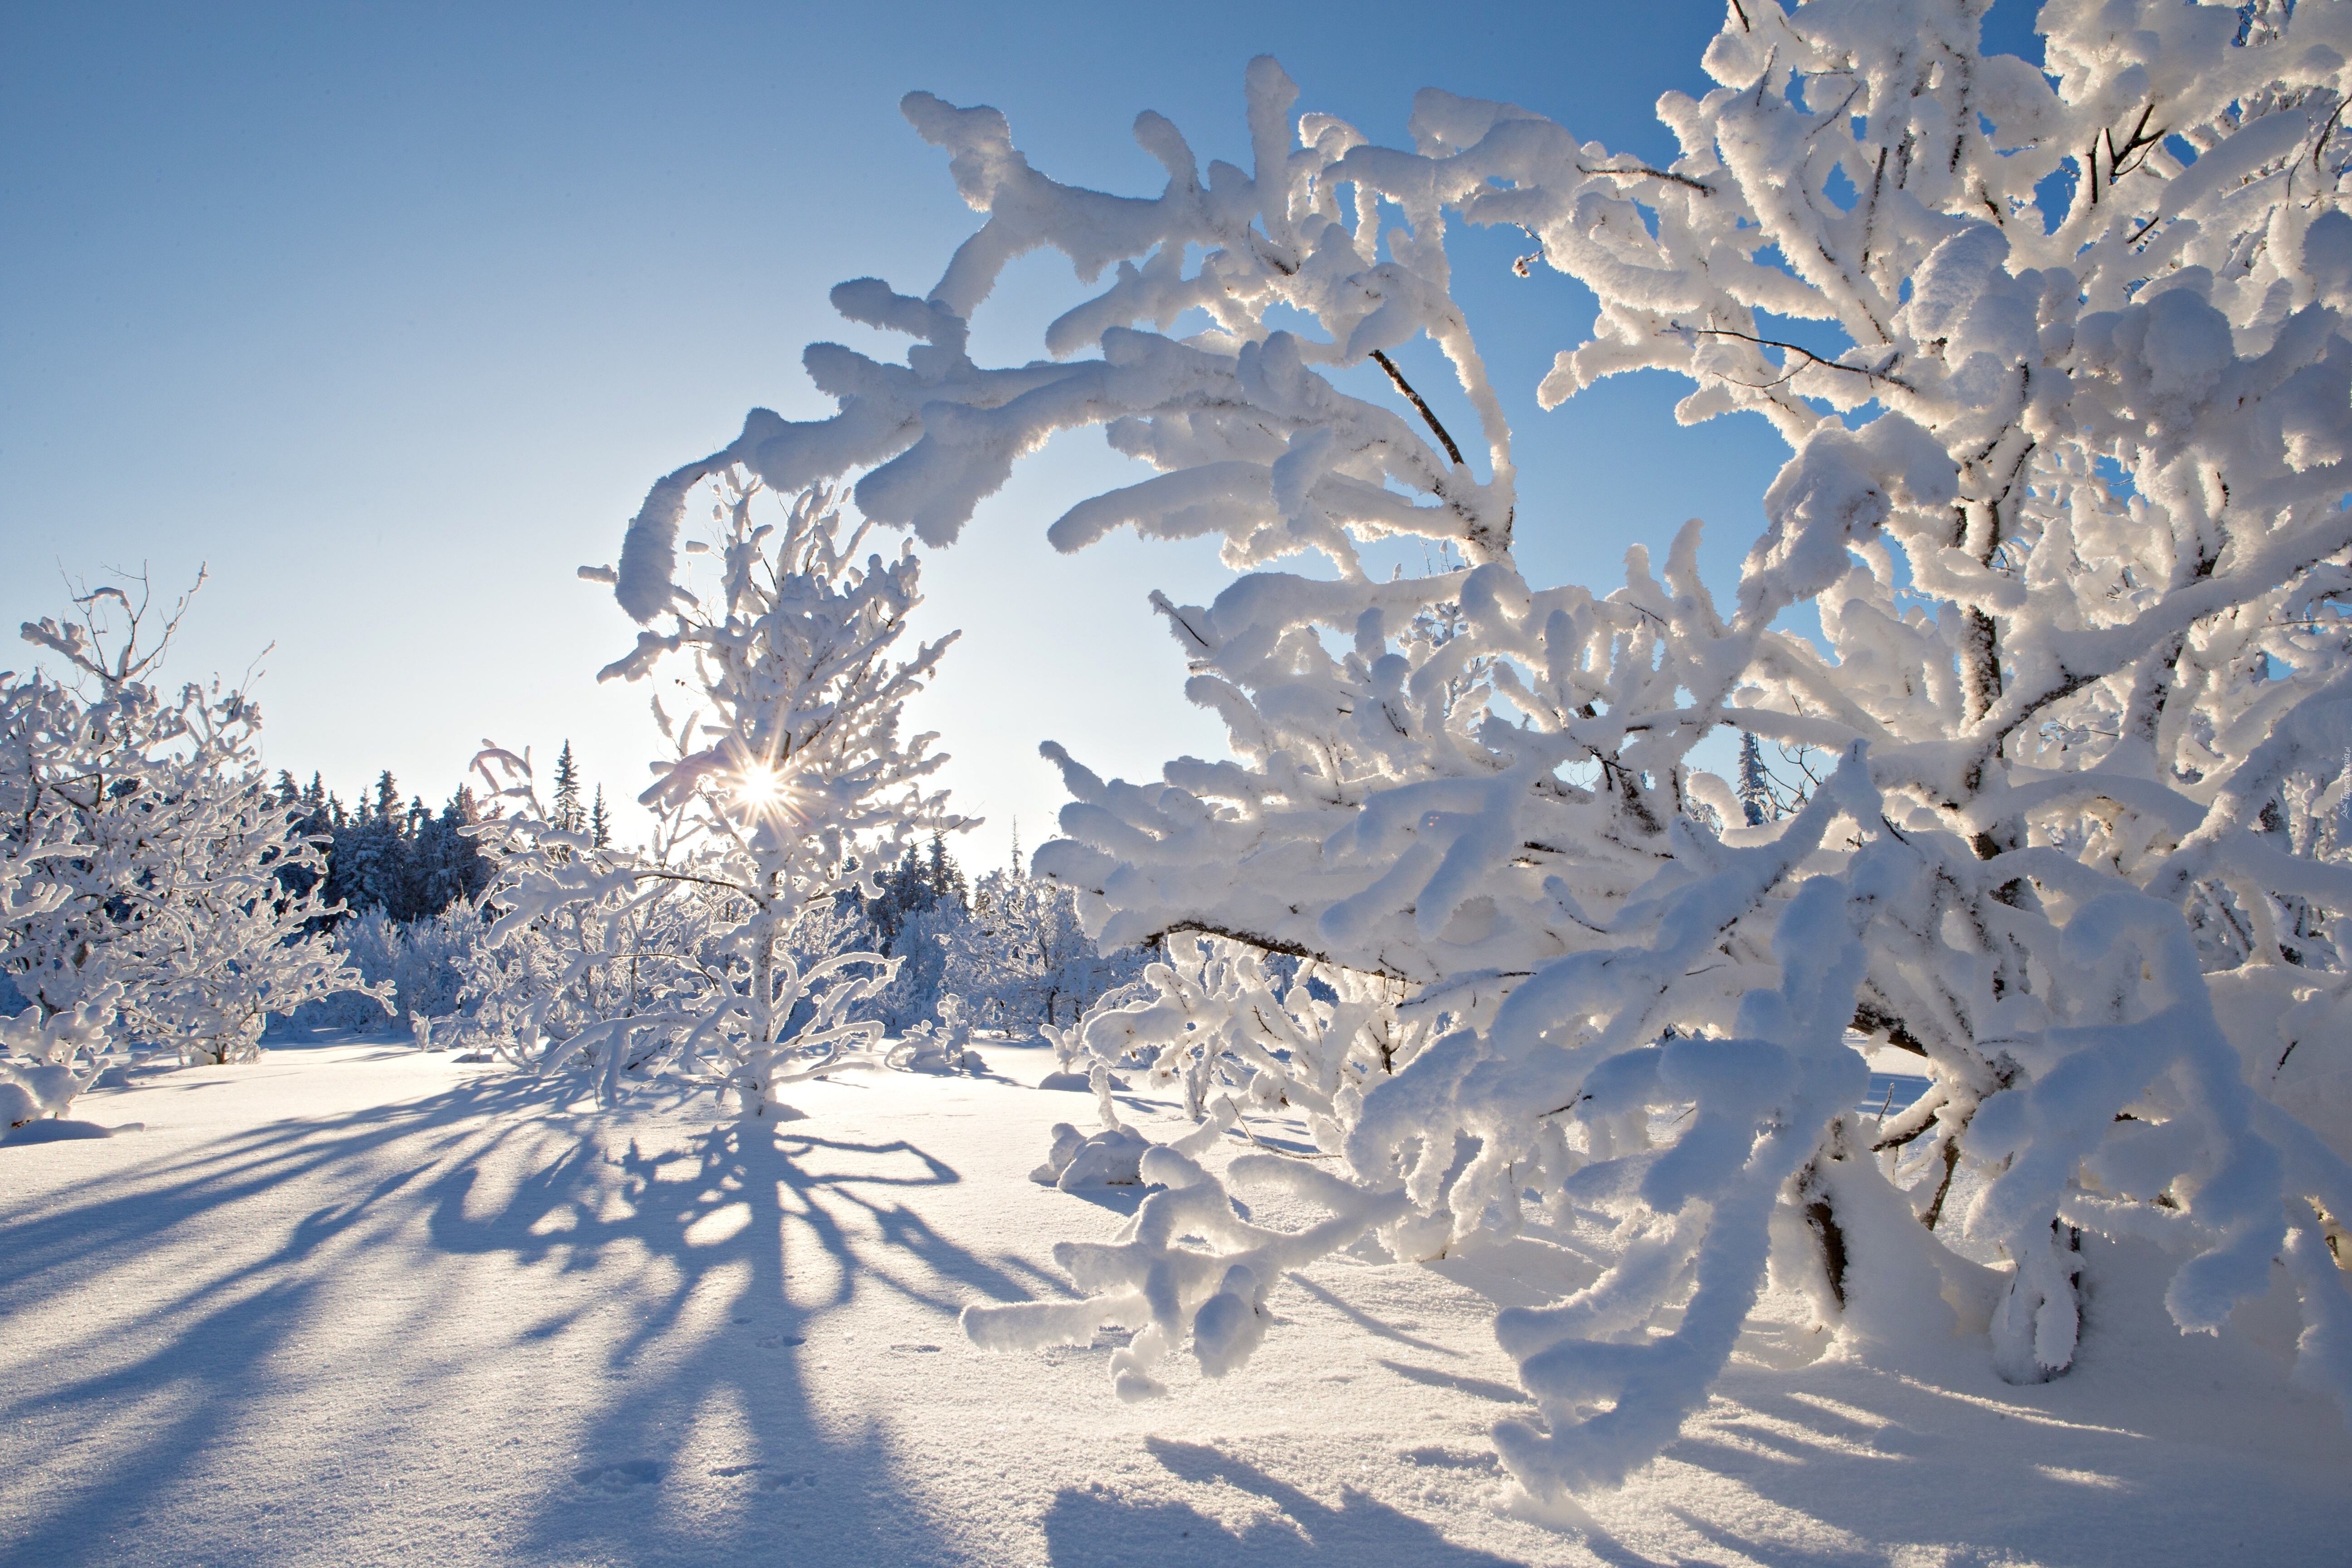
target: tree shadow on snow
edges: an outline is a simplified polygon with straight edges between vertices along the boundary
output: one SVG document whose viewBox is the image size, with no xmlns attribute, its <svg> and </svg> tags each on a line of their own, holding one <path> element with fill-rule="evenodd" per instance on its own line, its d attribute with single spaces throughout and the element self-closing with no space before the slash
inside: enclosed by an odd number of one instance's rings
<svg viewBox="0 0 2352 1568">
<path fill-rule="evenodd" d="M 811 1122 L 732 1121 L 670 1146 L 646 1150 L 634 1140 L 587 1178 L 555 1168 L 488 1205 L 475 1202 L 476 1170 L 453 1169 L 438 1181 L 429 1218 L 435 1248 L 449 1254 L 483 1253 L 564 1272 L 607 1270 L 625 1258 L 632 1296 L 624 1329 L 600 1343 L 615 1367 L 657 1354 L 658 1373 L 636 1396 L 610 1400 L 582 1436 L 583 1467 L 538 1514 L 531 1545 L 551 1558 L 604 1551 L 627 1558 L 727 1552 L 804 1563 L 955 1561 L 921 1515 L 877 1482 L 893 1462 L 877 1436 L 829 1428 L 812 1407 L 807 1374 L 813 1319 L 875 1295 L 898 1297 L 950 1319 L 975 1292 L 1002 1298 L 1035 1292 L 1034 1271 L 988 1261 L 941 1237 L 908 1201 L 962 1179 L 952 1168 L 909 1140 L 864 1142 L 825 1136 Z M 728 1453 L 685 1458 L 699 1416 L 724 1410 L 740 1436 Z M 691 1482 L 700 1503 L 683 1522 L 643 1489 Z M 534 1322 L 529 1334 L 559 1339 L 599 1303 L 584 1302 Z"/>
<path fill-rule="evenodd" d="M 1687 1528 L 1721 1549 L 1769 1565 L 1886 1559 L 1888 1551 L 2077 1565 L 2122 1562 L 2342 1562 L 2341 1508 L 2352 1500 L 2351 1454 L 2337 1411 L 2321 1396 L 2289 1386 L 2283 1348 L 2274 1361 L 2241 1321 L 2221 1336 L 2180 1333 L 2162 1307 L 2162 1287 L 2178 1263 L 2144 1244 L 2084 1244 L 2084 1331 L 2074 1370 L 2048 1383 L 2018 1387 L 1999 1380 L 1982 1338 L 1920 1340 L 1893 1366 L 1832 1358 L 1785 1373 L 1738 1368 L 1720 1384 L 1717 1399 L 1665 1449 L 1663 1458 L 1754 1494 L 1730 1519 L 1675 1508 Z M 1800 1545 L 1762 1521 L 1776 1508 L 1814 1522 Z M 1820 1544 L 1826 1535 L 1858 1543 L 1843 1558 Z M 1932 1492 L 1919 1484 L 1929 1474 L 1944 1479 Z"/>
<path fill-rule="evenodd" d="M 132 1165 L 10 1227 L 0 1320 L 25 1322 L 161 1247 L 189 1268 L 141 1272 L 143 1298 L 112 1302 L 91 1333 L 103 1371 L 20 1378 L 0 1396 L 0 1422 L 38 1424 L 53 1463 L 17 1477 L 24 1512 L 0 1563 L 58 1564 L 140 1557 L 269 1557 L 260 1526 L 275 1521 L 279 1556 L 343 1542 L 499 1561 L 748 1557 L 806 1563 L 947 1562 L 960 1557 L 884 1479 L 893 1461 L 878 1434 L 821 1420 L 803 1368 L 809 1319 L 880 1295 L 951 1315 L 965 1300 L 1032 1296 L 1045 1280 L 1027 1266 L 987 1260 L 940 1236 L 907 1201 L 961 1177 L 916 1143 L 827 1138 L 812 1123 L 729 1122 L 695 1134 L 666 1123 L 646 1150 L 614 1118 L 570 1116 L 538 1082 L 499 1075 L 409 1102 L 252 1129 Z M 318 1438 L 299 1421 L 257 1432 L 258 1413 L 316 1409 L 327 1363 L 343 1376 L 344 1337 L 360 1279 L 372 1290 L 359 1356 L 389 1346 L 365 1391 L 361 1447 L 393 1473 L 439 1447 L 436 1412 L 482 1404 L 536 1442 L 559 1429 L 576 1439 L 571 1461 L 520 1477 L 506 1456 L 444 1475 L 444 1510 L 369 1523 L 337 1468 L 291 1446 Z M 260 1449 L 292 1487 L 247 1486 L 243 1516 L 205 1502 L 226 1458 Z M 245 1221 L 273 1236 L 265 1247 L 208 1247 L 209 1226 Z M 557 1391 L 532 1389 L 521 1371 L 559 1361 L 571 1369 Z M 287 1201 L 312 1206 L 285 1226 Z"/>
<path fill-rule="evenodd" d="M 1130 1502 L 1095 1489 L 1069 1488 L 1057 1494 L 1043 1521 L 1054 1568 L 1087 1568 L 1159 1562 L 1256 1568 L 1347 1563 L 1352 1568 L 1410 1568 L 1425 1563 L 1442 1568 L 1503 1568 L 1511 1560 L 1449 1542 L 1426 1522 L 1390 1507 L 1352 1487 L 1343 1487 L 1337 1505 L 1324 1502 L 1213 1447 L 1152 1436 L 1144 1446 L 1172 1475 L 1189 1482 L 1233 1487 L 1274 1505 L 1237 1530 L 1181 1501 Z"/>
</svg>

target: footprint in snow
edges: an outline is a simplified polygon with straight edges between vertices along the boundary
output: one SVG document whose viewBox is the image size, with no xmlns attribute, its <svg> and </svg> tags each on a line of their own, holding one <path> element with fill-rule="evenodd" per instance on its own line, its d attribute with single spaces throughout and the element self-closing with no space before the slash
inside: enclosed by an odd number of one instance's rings
<svg viewBox="0 0 2352 1568">
<path fill-rule="evenodd" d="M 606 1493 L 624 1493 L 635 1486 L 652 1486 L 661 1480 L 661 1467 L 649 1460 L 622 1460 L 616 1465 L 587 1465 L 572 1472 L 572 1479 L 584 1486 L 590 1486 Z"/>
<path fill-rule="evenodd" d="M 625 1492 L 637 1486 L 657 1484 L 662 1477 L 662 1468 L 656 1463 L 644 1458 L 610 1464 L 593 1464 L 574 1471 L 573 1479 L 581 1486 L 614 1493 Z"/>
<path fill-rule="evenodd" d="M 776 1335 L 760 1339 L 756 1343 L 761 1348 L 779 1348 L 798 1346 L 806 1342 L 802 1336 Z"/>
<path fill-rule="evenodd" d="M 713 1468 L 709 1473 L 717 1478 L 732 1479 L 747 1476 L 756 1476 L 760 1490 L 775 1491 L 799 1485 L 814 1489 L 820 1479 L 816 1472 L 794 1473 L 791 1472 L 769 1473 L 771 1467 L 764 1463 L 747 1463 Z"/>
</svg>

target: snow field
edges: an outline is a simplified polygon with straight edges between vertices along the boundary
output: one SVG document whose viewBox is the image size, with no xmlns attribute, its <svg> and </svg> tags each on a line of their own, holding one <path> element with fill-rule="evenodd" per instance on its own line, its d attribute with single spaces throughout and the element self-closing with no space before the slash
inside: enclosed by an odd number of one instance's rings
<svg viewBox="0 0 2352 1568">
<path fill-rule="evenodd" d="M 2147 1259 L 2110 1247 L 2087 1253 L 2084 1357 L 2066 1377 L 2025 1389 L 1997 1381 L 1979 1336 L 1882 1373 L 1845 1359 L 1796 1297 L 1768 1296 L 1708 1406 L 1624 1489 L 1549 1512 L 1511 1500 L 1486 1431 L 1496 1416 L 1530 1415 L 1490 1327 L 1496 1307 L 1546 1302 L 1592 1277 L 1568 1237 L 1473 1243 L 1425 1268 L 1346 1251 L 1282 1280 L 1250 1377 L 1207 1382 L 1188 1352 L 1159 1363 L 1171 1398 L 1122 1405 L 1107 1388 L 1114 1342 L 999 1356 L 973 1350 L 954 1321 L 968 1301 L 1064 1296 L 1050 1244 L 1112 1236 L 1141 1196 L 1135 1188 L 1064 1194 L 1027 1180 L 1057 1121 L 1093 1126 L 1089 1096 L 1027 1088 L 1054 1066 L 1048 1051 L 992 1047 L 987 1079 L 858 1072 L 793 1091 L 802 1120 L 756 1124 L 713 1117 L 708 1097 L 620 1113 L 551 1109 L 551 1087 L 488 1066 L 349 1039 L 91 1091 L 79 1110 L 143 1132 L 0 1150 L 0 1563 L 1592 1563 L 2335 1562 L 2352 1488 L 2352 1444 L 2329 1401 L 2287 1383 L 2294 1304 L 2282 1294 L 2242 1310 L 2224 1338 L 2183 1338 L 2164 1320 Z M 1160 1142 L 1189 1127 L 1170 1103 L 1123 1092 L 1121 1117 Z M 1261 1138 L 1304 1145 L 1304 1130 L 1250 1116 Z M 1302 1219 L 1268 1202 L 1255 1215 L 1288 1227 Z M 1205 1163 L 1248 1150 L 1236 1132 Z"/>
</svg>

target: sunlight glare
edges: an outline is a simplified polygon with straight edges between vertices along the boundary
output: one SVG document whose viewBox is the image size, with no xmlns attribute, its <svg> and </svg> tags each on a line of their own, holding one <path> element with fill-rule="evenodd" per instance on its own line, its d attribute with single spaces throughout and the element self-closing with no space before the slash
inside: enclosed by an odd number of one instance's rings
<svg viewBox="0 0 2352 1568">
<path fill-rule="evenodd" d="M 739 796 L 745 805 L 756 810 L 765 810 L 780 804 L 788 793 L 788 786 L 778 769 L 764 763 L 752 763 L 742 770 L 738 791 Z"/>
</svg>

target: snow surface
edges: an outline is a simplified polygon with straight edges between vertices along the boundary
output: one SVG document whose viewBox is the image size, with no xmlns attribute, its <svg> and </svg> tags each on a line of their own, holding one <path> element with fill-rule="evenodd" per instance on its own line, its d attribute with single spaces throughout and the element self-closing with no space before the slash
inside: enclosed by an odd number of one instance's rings
<svg viewBox="0 0 2352 1568">
<path fill-rule="evenodd" d="M 1048 1050 L 992 1047 L 985 1079 L 856 1072 L 793 1091 L 802 1120 L 742 1124 L 696 1100 L 604 1113 L 497 1066 L 340 1037 L 241 1067 L 189 1068 L 85 1094 L 75 1110 L 119 1135 L 0 1150 L 0 1563 L 275 1562 L 966 1563 L 2041 1563 L 2342 1562 L 2352 1444 L 2332 1403 L 2286 1381 L 2294 1305 L 2283 1291 L 2242 1311 L 2223 1337 L 2179 1335 L 2147 1285 L 2101 1291 L 2158 1261 L 2087 1242 L 2084 1348 L 2068 1376 L 2023 1389 L 1995 1379 L 1979 1337 L 1898 1376 L 1842 1360 L 1795 1298 L 1769 1297 L 1707 1407 L 1630 1484 L 1549 1519 L 1507 1499 L 1486 1431 L 1498 1415 L 1530 1415 L 1492 1332 L 1496 1307 L 1541 1303 L 1590 1279 L 1592 1266 L 1557 1247 L 1486 1241 L 1426 1268 L 1339 1253 L 1279 1282 L 1254 1377 L 1207 1383 L 1188 1356 L 1161 1363 L 1173 1397 L 1130 1407 L 1109 1394 L 1110 1334 L 1089 1349 L 988 1356 L 957 1330 L 965 1303 L 1066 1294 L 1048 1258 L 1053 1240 L 1110 1237 L 1141 1196 L 1133 1186 L 1062 1193 L 1026 1179 L 1060 1121 L 1093 1124 L 1090 1096 L 1029 1087 L 1055 1066 Z M 1170 1103 L 1122 1092 L 1121 1117 L 1159 1142 L 1190 1128 Z M 1307 1148 L 1305 1128 L 1250 1117 L 1260 1138 Z M 1237 1130 L 1205 1163 L 1247 1149 Z"/>
</svg>

